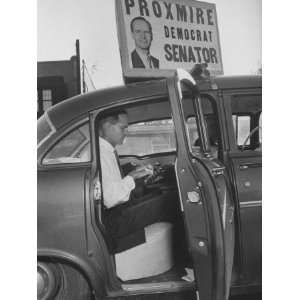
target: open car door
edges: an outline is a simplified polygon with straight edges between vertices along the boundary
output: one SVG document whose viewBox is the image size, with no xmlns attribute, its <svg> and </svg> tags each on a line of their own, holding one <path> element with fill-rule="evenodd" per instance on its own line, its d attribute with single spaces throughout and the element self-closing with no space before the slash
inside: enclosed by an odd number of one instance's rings
<svg viewBox="0 0 300 300">
<path fill-rule="evenodd" d="M 168 79 L 168 88 L 176 133 L 178 149 L 176 164 L 175 168 L 181 204 L 185 222 L 185 226 L 189 248 L 193 261 L 198 297 L 202 300 L 223 300 L 228 299 L 230 287 L 234 248 L 234 207 L 225 169 L 222 164 L 206 155 L 207 140 L 200 95 L 196 83 L 189 73 L 182 70 L 177 70 L 175 76 Z M 198 132 L 202 151 L 196 154 L 192 151 L 186 122 L 185 101 L 189 101 L 195 113 Z"/>
</svg>

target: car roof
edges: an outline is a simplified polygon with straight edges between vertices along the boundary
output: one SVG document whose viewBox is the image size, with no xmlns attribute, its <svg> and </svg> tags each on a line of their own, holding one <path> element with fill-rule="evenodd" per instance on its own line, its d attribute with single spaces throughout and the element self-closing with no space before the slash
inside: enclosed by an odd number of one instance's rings
<svg viewBox="0 0 300 300">
<path fill-rule="evenodd" d="M 79 95 L 63 101 L 49 109 L 47 114 L 55 128 L 57 129 L 69 122 L 73 120 L 81 117 L 92 111 L 109 105 L 125 103 L 129 100 L 137 99 L 142 97 L 146 98 L 151 97 L 161 97 L 167 95 L 167 84 L 165 79 L 161 80 L 156 80 L 133 83 L 126 85 L 93 91 L 88 93 Z M 257 75 L 252 75 L 250 76 L 219 76 L 214 78 L 214 83 L 217 85 L 218 89 L 227 89 L 250 88 L 261 87 L 261 76 Z M 201 81 L 197 81 L 200 89 L 207 90 L 211 89 L 210 83 Z"/>
</svg>

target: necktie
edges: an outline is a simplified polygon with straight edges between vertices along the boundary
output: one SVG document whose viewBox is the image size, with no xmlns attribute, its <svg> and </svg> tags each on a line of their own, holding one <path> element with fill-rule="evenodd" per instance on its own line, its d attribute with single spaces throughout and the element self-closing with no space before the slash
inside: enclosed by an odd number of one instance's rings
<svg viewBox="0 0 300 300">
<path fill-rule="evenodd" d="M 124 177 L 123 170 L 122 170 L 118 154 L 116 150 L 114 150 L 114 154 L 119 168 L 120 173 L 122 178 Z"/>
<path fill-rule="evenodd" d="M 150 54 L 147 55 L 147 60 L 150 68 L 153 68 L 152 63 L 152 62 Z"/>
</svg>

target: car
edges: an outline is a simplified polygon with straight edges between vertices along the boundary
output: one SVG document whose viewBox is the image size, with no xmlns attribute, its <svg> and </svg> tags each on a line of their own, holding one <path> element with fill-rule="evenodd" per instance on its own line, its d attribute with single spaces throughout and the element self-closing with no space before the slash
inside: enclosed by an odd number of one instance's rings
<svg viewBox="0 0 300 300">
<path fill-rule="evenodd" d="M 261 188 L 262 144 L 261 128 L 262 124 L 261 79 L 260 75 L 238 76 L 195 77 L 186 71 L 177 70 L 174 75 L 164 79 L 149 80 L 91 92 L 73 97 L 52 107 L 38 120 L 37 195 L 37 272 L 38 299 L 45 299 L 134 299 L 147 299 L 152 295 L 162 299 L 180 299 L 225 300 L 231 295 L 257 292 L 261 290 L 261 220 L 262 192 Z M 145 235 L 152 234 L 151 244 L 146 242 L 121 250 L 111 245 L 111 238 L 102 220 L 103 210 L 103 191 L 99 153 L 99 120 L 108 112 L 115 109 L 126 109 L 129 119 L 128 135 L 124 144 L 117 147 L 122 168 L 138 164 L 151 164 L 154 168 L 153 174 L 141 183 L 145 191 L 174 191 L 180 218 L 175 226 L 159 223 L 145 229 Z M 164 270 L 163 264 L 168 264 Z"/>
</svg>

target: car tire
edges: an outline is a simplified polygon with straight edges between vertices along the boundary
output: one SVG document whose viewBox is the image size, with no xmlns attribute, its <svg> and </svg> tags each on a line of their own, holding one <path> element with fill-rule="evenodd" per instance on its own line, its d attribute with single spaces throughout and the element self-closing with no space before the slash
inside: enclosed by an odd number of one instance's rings
<svg viewBox="0 0 300 300">
<path fill-rule="evenodd" d="M 55 300 L 93 300 L 94 298 L 87 281 L 84 277 L 78 270 L 71 266 L 66 264 L 56 264 L 59 270 L 61 275 L 61 279 L 60 286 L 57 296 L 56 295 Z"/>
<path fill-rule="evenodd" d="M 55 264 L 38 261 L 37 268 L 37 299 L 40 300 L 45 300 L 54 299 L 56 296 L 58 292 L 60 286 L 61 278 L 60 273 L 57 268 Z"/>
</svg>

